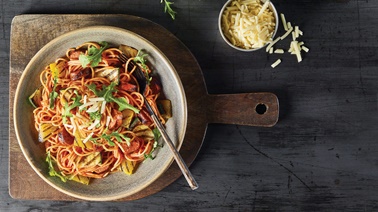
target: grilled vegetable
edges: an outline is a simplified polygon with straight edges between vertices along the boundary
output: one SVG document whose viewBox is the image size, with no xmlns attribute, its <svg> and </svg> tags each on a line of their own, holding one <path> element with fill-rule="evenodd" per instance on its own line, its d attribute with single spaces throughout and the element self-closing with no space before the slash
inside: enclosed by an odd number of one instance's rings
<svg viewBox="0 0 378 212">
<path fill-rule="evenodd" d="M 125 160 L 127 161 L 123 161 L 121 164 L 121 169 L 125 174 L 129 175 L 133 174 L 134 168 L 135 170 L 136 163 L 137 162 L 133 161 Z"/>
<path fill-rule="evenodd" d="M 144 138 L 146 140 L 150 140 L 154 139 L 154 134 L 150 128 L 146 125 L 142 124 L 143 125 L 139 125 L 134 128 L 133 131 L 136 135 L 136 136 Z"/>
<path fill-rule="evenodd" d="M 171 101 L 167 99 L 163 100 L 158 100 L 157 103 L 158 108 L 161 115 L 166 121 L 170 118 L 172 117 L 172 108 Z"/>
<path fill-rule="evenodd" d="M 76 130 L 74 133 L 74 145 L 77 146 L 84 148 L 91 149 L 93 149 L 93 143 L 89 141 L 85 142 L 83 142 L 83 140 L 80 134 L 79 130 Z"/>
<path fill-rule="evenodd" d="M 125 128 L 129 128 L 135 113 L 132 110 L 126 109 L 122 111 L 123 119 L 122 124 Z"/>
<path fill-rule="evenodd" d="M 100 152 L 95 152 L 93 153 L 88 155 L 83 158 L 82 159 L 78 164 L 78 168 L 88 167 L 92 167 L 102 163 L 102 158 Z"/>
<path fill-rule="evenodd" d="M 33 94 L 28 97 L 30 98 L 28 98 L 30 103 L 31 103 L 34 108 L 40 107 L 42 106 L 41 102 L 42 98 L 42 91 L 43 87 L 41 85 L 39 88 L 35 90 Z"/>
<path fill-rule="evenodd" d="M 87 185 L 88 185 L 90 180 L 88 177 L 77 175 L 73 176 L 68 179 L 71 180 Z"/>
<path fill-rule="evenodd" d="M 106 78 L 110 81 L 113 82 L 118 85 L 119 81 L 119 68 L 107 68 L 105 69 L 99 69 L 95 71 L 95 77 L 102 77 Z"/>
<path fill-rule="evenodd" d="M 135 57 L 136 57 L 136 56 L 138 52 L 138 50 L 132 47 L 125 45 L 120 45 L 119 48 L 128 58 Z"/>
<path fill-rule="evenodd" d="M 57 131 L 58 127 L 53 125 L 49 123 L 41 123 L 39 126 L 39 141 L 42 142 L 46 141 L 49 138 Z"/>
</svg>

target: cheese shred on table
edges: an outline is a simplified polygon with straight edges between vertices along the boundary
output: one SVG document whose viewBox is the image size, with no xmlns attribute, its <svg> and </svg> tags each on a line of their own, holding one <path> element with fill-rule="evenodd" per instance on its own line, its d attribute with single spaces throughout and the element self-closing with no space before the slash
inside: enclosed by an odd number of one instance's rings
<svg viewBox="0 0 378 212">
<path fill-rule="evenodd" d="M 231 2 L 229 6 L 226 7 L 222 15 L 222 29 L 227 39 L 234 45 L 241 48 L 247 49 L 251 49 L 263 47 L 266 43 L 271 42 L 275 27 L 275 20 L 274 13 L 269 9 L 269 5 L 270 1 L 266 0 L 264 4 L 261 0 L 236 0 Z"/>
</svg>

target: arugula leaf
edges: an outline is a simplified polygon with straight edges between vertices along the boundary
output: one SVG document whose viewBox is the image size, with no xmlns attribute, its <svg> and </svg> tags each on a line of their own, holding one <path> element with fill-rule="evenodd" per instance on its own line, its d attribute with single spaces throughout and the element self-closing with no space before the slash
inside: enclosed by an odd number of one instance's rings
<svg viewBox="0 0 378 212">
<path fill-rule="evenodd" d="M 90 112 L 88 113 L 90 117 L 91 122 L 92 121 L 97 120 L 101 120 L 102 115 L 101 115 L 100 111 L 95 111 L 97 112 Z"/>
<path fill-rule="evenodd" d="M 147 60 L 144 58 L 148 56 L 149 55 L 145 53 L 144 54 L 142 50 L 138 50 L 137 54 L 134 58 L 134 61 L 141 64 L 143 68 L 144 69 L 148 69 L 147 65 L 146 64 Z"/>
<path fill-rule="evenodd" d="M 49 175 L 53 177 L 55 176 L 60 178 L 63 182 L 66 182 L 67 181 L 67 177 L 63 176 L 61 173 L 57 172 L 54 168 L 53 162 L 54 162 L 51 157 L 49 150 L 47 153 L 46 162 L 48 163 L 49 167 Z"/>
<path fill-rule="evenodd" d="M 88 65 L 88 64 L 92 67 L 94 67 L 98 65 L 101 62 L 102 58 L 101 56 L 103 51 L 108 47 L 108 43 L 104 41 L 103 41 L 98 44 L 100 44 L 100 48 L 99 49 L 93 46 L 91 46 L 88 50 L 88 54 L 86 55 L 82 54 L 79 56 L 79 60 L 82 66 L 83 67 L 89 66 Z"/>
<path fill-rule="evenodd" d="M 127 102 L 127 101 L 124 97 L 120 97 L 116 98 L 113 96 L 113 92 L 117 92 L 117 89 L 115 88 L 116 84 L 113 82 L 108 86 L 103 86 L 101 91 L 100 89 L 100 91 L 96 89 L 96 85 L 94 84 L 87 85 L 88 88 L 92 91 L 93 91 L 96 96 L 104 98 L 106 102 L 115 102 L 119 107 L 119 111 L 123 111 L 124 109 L 128 109 L 132 110 L 136 113 L 139 113 L 139 109 L 136 108 Z"/>
<path fill-rule="evenodd" d="M 162 4 L 163 2 L 164 1 L 165 6 L 164 7 L 164 12 L 169 14 L 174 21 L 176 13 L 171 7 L 171 5 L 175 3 L 173 2 L 171 2 L 167 0 L 162 0 L 161 1 Z"/>
<path fill-rule="evenodd" d="M 149 77 L 148 72 L 148 66 L 146 64 L 147 60 L 144 58 L 148 56 L 149 55 L 145 53 L 144 54 L 142 50 L 138 50 L 138 52 L 134 59 L 134 61 L 140 64 L 145 71 L 146 72 L 142 72 L 145 74 L 148 81 L 148 84 L 152 79 L 152 77 Z"/>
<path fill-rule="evenodd" d="M 126 142 L 127 145 L 130 146 L 130 138 L 129 138 L 124 135 L 117 132 L 113 132 L 109 134 L 104 134 L 99 138 L 102 138 L 108 141 L 108 142 L 110 146 L 114 146 L 115 145 L 113 141 L 111 139 L 113 136 L 117 141 L 117 142 L 121 143 Z"/>
<path fill-rule="evenodd" d="M 155 156 L 153 156 L 153 152 L 159 147 L 163 147 L 163 145 L 159 145 L 158 142 L 158 140 L 161 136 L 161 134 L 159 130 L 157 129 L 159 128 L 156 128 L 152 130 L 152 131 L 154 135 L 154 141 L 155 139 L 153 146 L 153 147 L 150 153 L 148 154 L 144 154 L 144 158 L 147 159 L 148 159 L 148 158 L 152 160 L 155 159 Z"/>
<path fill-rule="evenodd" d="M 127 102 L 126 98 L 122 97 L 116 98 L 112 97 L 111 100 L 117 104 L 118 104 L 119 108 L 119 111 L 123 111 L 125 109 L 129 109 L 136 113 L 139 113 L 140 110 L 131 105 L 132 104 L 127 103 Z"/>
<path fill-rule="evenodd" d="M 158 128 L 154 128 L 152 131 L 154 135 L 154 140 L 157 141 L 158 141 L 158 140 L 161 136 L 160 130 Z"/>
<path fill-rule="evenodd" d="M 80 102 L 81 98 L 80 94 L 79 96 L 76 90 L 74 92 L 76 95 L 77 96 L 71 99 L 75 101 L 73 103 L 72 105 L 68 105 L 67 101 L 66 104 L 64 106 L 64 110 L 62 115 L 63 117 L 63 123 L 66 123 L 67 120 L 66 119 L 67 117 L 71 117 L 73 116 L 70 111 L 76 107 L 80 106 L 81 105 L 83 104 L 81 103 Z"/>
<path fill-rule="evenodd" d="M 58 79 L 54 78 L 54 84 L 52 92 L 49 95 L 50 102 L 49 107 L 52 109 L 54 109 L 55 104 L 53 103 L 55 103 L 55 99 L 58 97 L 58 93 L 55 91 L 57 84 L 57 80 Z"/>
</svg>

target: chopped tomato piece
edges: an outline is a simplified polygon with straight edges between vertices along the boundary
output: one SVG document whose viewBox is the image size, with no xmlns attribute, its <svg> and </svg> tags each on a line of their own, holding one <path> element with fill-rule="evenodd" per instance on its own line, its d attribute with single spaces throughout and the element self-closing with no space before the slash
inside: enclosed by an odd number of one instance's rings
<svg viewBox="0 0 378 212">
<path fill-rule="evenodd" d="M 125 152 L 124 153 L 128 154 L 134 152 L 140 148 L 141 144 L 141 142 L 144 142 L 143 139 L 137 137 L 132 141 L 130 142 L 130 146 L 129 146 L 126 144 L 122 144 L 122 146 Z"/>
<path fill-rule="evenodd" d="M 75 60 L 79 59 L 80 54 L 82 54 L 82 52 L 80 51 L 71 51 L 69 57 L 71 60 Z"/>
<path fill-rule="evenodd" d="M 157 94 L 160 93 L 162 87 L 160 81 L 156 78 L 158 77 L 152 77 L 152 78 L 149 85 L 150 89 L 151 89 L 153 94 Z"/>
<path fill-rule="evenodd" d="M 139 111 L 141 112 L 137 115 L 140 120 L 142 123 L 143 124 L 148 125 L 148 126 L 152 124 L 152 122 L 153 122 L 151 118 L 147 112 L 143 111 Z"/>
<path fill-rule="evenodd" d="M 133 92 L 137 90 L 137 86 L 133 84 L 126 82 L 122 82 L 119 87 L 123 90 L 130 92 Z"/>
<path fill-rule="evenodd" d="M 87 77 L 90 73 L 90 69 L 88 68 L 83 69 L 78 71 L 72 72 L 71 71 L 70 76 L 71 80 L 77 80 L 82 78 L 83 76 L 84 78 Z"/>
<path fill-rule="evenodd" d="M 113 110 L 112 113 L 113 120 L 109 123 L 109 128 L 110 130 L 119 128 L 122 124 L 123 121 L 123 117 L 122 112 L 121 112 L 117 110 Z"/>
<path fill-rule="evenodd" d="M 62 131 L 58 133 L 58 138 L 61 143 L 64 144 L 72 145 L 74 142 L 74 138 L 71 134 L 70 135 L 64 127 Z"/>
</svg>

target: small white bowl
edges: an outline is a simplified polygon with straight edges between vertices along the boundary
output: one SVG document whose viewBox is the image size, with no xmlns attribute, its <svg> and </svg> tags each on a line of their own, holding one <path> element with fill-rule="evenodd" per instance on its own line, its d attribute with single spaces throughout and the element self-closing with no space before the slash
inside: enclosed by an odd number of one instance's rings
<svg viewBox="0 0 378 212">
<path fill-rule="evenodd" d="M 254 48 L 248 49 L 243 48 L 233 45 L 224 34 L 222 27 L 222 16 L 227 6 L 228 7 L 231 3 L 232 2 L 236 0 L 228 0 L 224 5 L 221 10 L 219 15 L 218 22 L 218 27 L 221 35 L 224 41 L 230 46 L 235 49 L 240 50 L 238 51 L 250 52 L 258 50 L 267 46 L 269 42 L 267 43 L 263 46 L 258 48 Z M 272 35 L 272 39 L 274 38 L 277 32 L 279 25 L 279 18 L 278 13 L 272 2 L 270 1 L 268 8 L 273 12 L 275 19 L 275 27 L 274 31 Z M 262 0 L 263 4 L 266 0 Z"/>
</svg>

